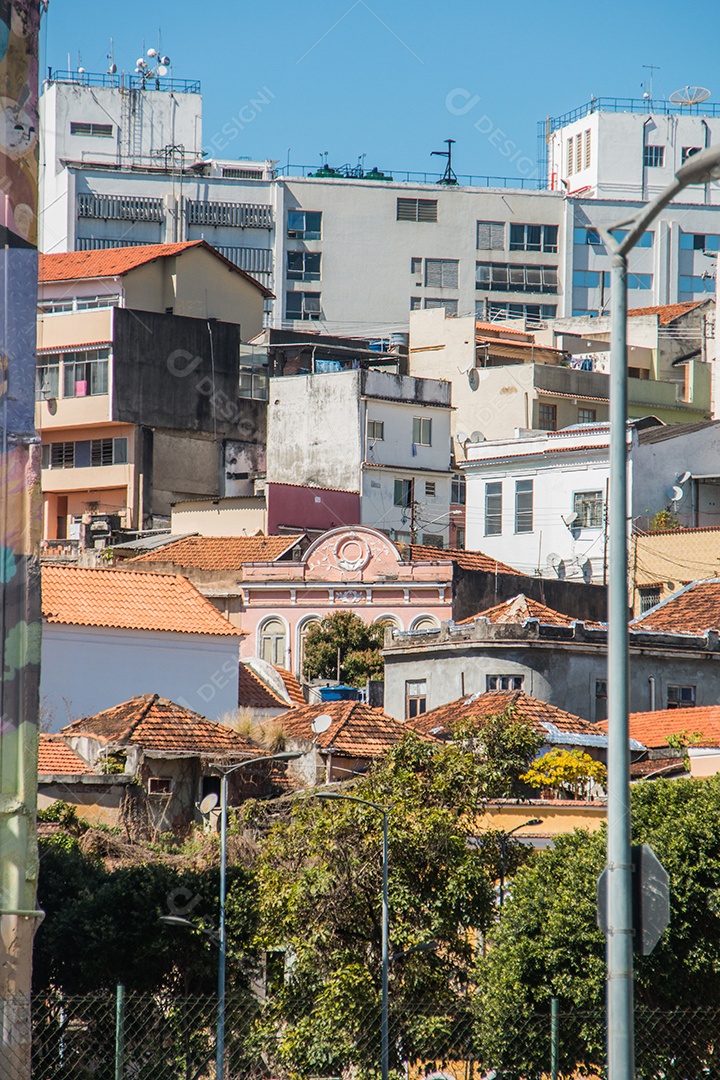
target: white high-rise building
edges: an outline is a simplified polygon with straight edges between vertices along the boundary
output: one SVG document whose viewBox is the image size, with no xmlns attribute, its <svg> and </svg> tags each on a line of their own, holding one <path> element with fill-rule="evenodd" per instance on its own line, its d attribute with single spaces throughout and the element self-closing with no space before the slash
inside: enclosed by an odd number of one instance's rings
<svg viewBox="0 0 720 1080">
<path fill-rule="evenodd" d="M 383 334 L 406 329 L 410 310 L 443 306 L 449 314 L 477 314 L 484 319 L 517 318 L 534 324 L 556 316 L 600 314 L 608 309 L 610 261 L 597 230 L 627 215 L 666 184 L 685 156 L 720 139 L 720 105 L 673 106 L 668 103 L 595 99 L 580 109 L 547 122 L 548 180 L 485 178 L 463 178 L 453 187 L 424 176 L 356 170 L 276 168 L 276 162 L 203 157 L 202 99 L 197 82 L 56 72 L 46 80 L 41 101 L 41 250 L 51 252 L 203 238 L 275 292 L 267 304 L 268 324 L 298 329 L 307 324 L 333 334 Z M 630 305 L 640 307 L 702 298 L 714 291 L 715 256 L 720 246 L 720 189 L 714 185 L 689 189 L 659 217 L 630 258 Z M 232 123 L 227 138 L 212 137 L 210 146 L 241 148 L 242 125 L 272 102 L 272 92 L 263 87 Z"/>
</svg>

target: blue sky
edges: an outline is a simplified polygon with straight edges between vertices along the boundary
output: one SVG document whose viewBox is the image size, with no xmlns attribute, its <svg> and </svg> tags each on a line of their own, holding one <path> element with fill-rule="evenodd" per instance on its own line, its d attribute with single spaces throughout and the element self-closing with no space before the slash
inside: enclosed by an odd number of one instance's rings
<svg viewBox="0 0 720 1080">
<path fill-rule="evenodd" d="M 105 71 L 112 36 L 117 66 L 131 71 L 143 47 L 155 46 L 160 28 L 163 50 L 172 57 L 174 77 L 201 79 L 204 101 L 204 144 L 213 156 L 271 158 L 314 165 L 327 149 L 330 165 L 354 164 L 363 152 L 366 165 L 388 170 L 437 170 L 439 159 L 429 156 L 447 138 L 456 138 L 455 161 L 457 173 L 502 176 L 530 175 L 537 156 L 537 122 L 547 115 L 559 115 L 596 96 L 641 97 L 646 64 L 655 64 L 654 95 L 659 98 L 686 84 L 709 86 L 714 101 L 720 100 L 717 42 L 720 38 L 720 5 L 705 1 L 688 10 L 671 1 L 606 0 L 592 6 L 576 2 L 456 0 L 453 5 L 417 0 L 267 0 L 263 3 L 232 0 L 124 0 L 123 5 L 103 0 L 52 0 L 42 38 L 44 67 L 77 67 L 79 53 L 86 71 Z M 246 117 L 256 115 L 227 146 L 221 129 L 239 114 Z M 270 103 L 240 112 L 260 93 Z"/>
</svg>

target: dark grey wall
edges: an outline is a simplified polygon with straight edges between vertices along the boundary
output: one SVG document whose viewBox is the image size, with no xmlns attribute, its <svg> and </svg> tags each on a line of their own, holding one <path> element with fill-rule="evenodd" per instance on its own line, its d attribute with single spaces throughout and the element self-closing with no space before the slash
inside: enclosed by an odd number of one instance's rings
<svg viewBox="0 0 720 1080">
<path fill-rule="evenodd" d="M 113 372 L 113 419 L 157 429 L 204 433 L 254 444 L 264 444 L 266 439 L 266 402 L 238 397 L 240 327 L 236 324 L 118 308 L 114 311 Z"/>
<path fill-rule="evenodd" d="M 481 571 L 467 570 L 455 565 L 453 577 L 453 618 L 457 621 L 468 618 L 521 593 L 573 618 L 594 621 L 605 621 L 607 617 L 607 592 L 604 586 L 536 577 L 520 577 L 516 575 L 490 573 Z"/>
</svg>

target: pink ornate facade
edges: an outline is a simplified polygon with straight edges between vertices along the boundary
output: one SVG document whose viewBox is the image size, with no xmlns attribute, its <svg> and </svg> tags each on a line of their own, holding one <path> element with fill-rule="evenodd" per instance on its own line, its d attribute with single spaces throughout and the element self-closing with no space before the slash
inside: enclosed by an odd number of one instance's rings
<svg viewBox="0 0 720 1080">
<path fill-rule="evenodd" d="M 403 562 L 397 548 L 385 535 L 373 529 L 359 526 L 338 528 L 326 533 L 310 546 L 301 560 L 245 564 L 241 584 L 241 626 L 245 635 L 242 640 L 241 657 L 257 656 L 299 673 L 302 661 L 302 642 L 311 624 L 334 612 L 351 610 L 369 623 L 380 621 L 392 622 L 399 630 L 428 629 L 452 617 L 452 562 Z"/>
</svg>

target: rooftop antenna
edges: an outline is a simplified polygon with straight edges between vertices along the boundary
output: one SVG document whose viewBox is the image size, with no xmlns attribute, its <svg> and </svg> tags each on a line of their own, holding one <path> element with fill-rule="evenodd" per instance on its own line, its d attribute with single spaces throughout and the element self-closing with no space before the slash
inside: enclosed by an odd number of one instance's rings
<svg viewBox="0 0 720 1080">
<path fill-rule="evenodd" d="M 433 151 L 430 155 L 445 157 L 447 161 L 444 172 L 438 183 L 447 186 L 458 186 L 458 179 L 452 167 L 452 145 L 457 141 L 453 139 L 446 139 L 447 151 Z"/>
<path fill-rule="evenodd" d="M 144 89 L 148 82 L 154 79 L 156 88 L 160 88 L 160 79 L 167 75 L 171 60 L 169 56 L 163 55 L 160 46 L 160 35 L 158 41 L 159 45 L 158 49 L 150 48 L 145 53 L 145 45 L 143 40 L 143 54 L 136 60 L 135 74 L 141 76 Z"/>
<path fill-rule="evenodd" d="M 687 86 L 672 93 L 669 99 L 671 103 L 687 107 L 699 104 L 705 101 L 709 98 L 711 93 L 709 89 L 703 87 L 693 86 Z"/>
<path fill-rule="evenodd" d="M 658 65 L 651 64 L 641 65 L 650 72 L 649 81 L 646 83 L 641 84 L 643 88 L 643 98 L 648 101 L 652 106 L 653 98 L 653 79 L 655 70 L 661 70 Z"/>
<path fill-rule="evenodd" d="M 114 40 L 111 36 L 110 41 L 110 50 L 108 54 L 106 54 L 107 58 L 110 62 L 107 71 L 107 75 L 113 75 L 117 73 L 117 66 L 114 59 Z"/>
</svg>

